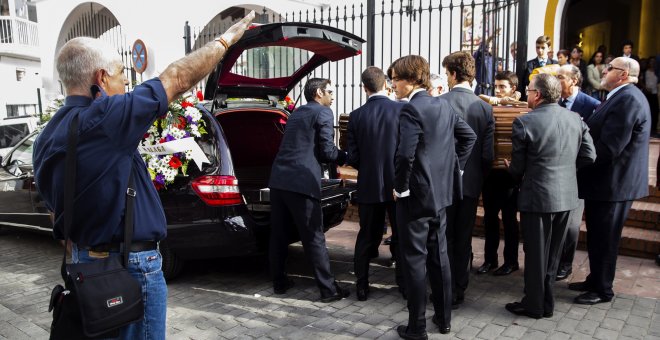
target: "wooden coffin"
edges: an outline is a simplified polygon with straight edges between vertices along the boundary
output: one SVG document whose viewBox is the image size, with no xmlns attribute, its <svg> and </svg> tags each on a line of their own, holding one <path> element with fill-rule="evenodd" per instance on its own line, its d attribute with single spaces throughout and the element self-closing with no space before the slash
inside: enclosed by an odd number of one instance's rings
<svg viewBox="0 0 660 340">
<path fill-rule="evenodd" d="M 495 121 L 494 144 L 495 158 L 493 163 L 493 167 L 498 168 L 505 168 L 504 159 L 511 159 L 512 144 L 511 137 L 513 120 L 517 117 L 530 111 L 530 109 L 526 108 L 507 106 L 493 106 L 493 113 Z"/>
</svg>

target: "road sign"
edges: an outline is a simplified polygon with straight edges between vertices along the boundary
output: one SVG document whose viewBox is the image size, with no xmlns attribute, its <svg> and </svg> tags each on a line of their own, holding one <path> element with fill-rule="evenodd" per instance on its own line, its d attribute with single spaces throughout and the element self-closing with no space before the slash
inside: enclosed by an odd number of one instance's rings
<svg viewBox="0 0 660 340">
<path fill-rule="evenodd" d="M 131 52 L 132 57 L 133 67 L 136 72 L 140 74 L 144 72 L 147 67 L 148 61 L 147 54 L 147 50 L 145 45 L 143 41 L 138 38 L 134 43 L 132 49 L 132 54 Z"/>
</svg>

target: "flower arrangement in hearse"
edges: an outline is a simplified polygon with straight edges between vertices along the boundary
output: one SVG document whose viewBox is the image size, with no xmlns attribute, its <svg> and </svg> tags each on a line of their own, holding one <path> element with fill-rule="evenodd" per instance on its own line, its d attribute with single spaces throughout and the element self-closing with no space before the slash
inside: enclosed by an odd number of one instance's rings
<svg viewBox="0 0 660 340">
<path fill-rule="evenodd" d="M 152 181 L 157 190 L 165 190 L 168 185 L 173 183 L 178 176 L 187 176 L 190 160 L 194 161 L 197 167 L 201 169 L 202 163 L 209 161 L 199 146 L 196 141 L 207 133 L 202 115 L 197 106 L 203 99 L 202 91 L 197 92 L 189 93 L 174 101 L 168 106 L 168 111 L 164 116 L 157 118 L 145 134 L 144 138 L 139 147 L 140 152 L 149 172 Z"/>
</svg>

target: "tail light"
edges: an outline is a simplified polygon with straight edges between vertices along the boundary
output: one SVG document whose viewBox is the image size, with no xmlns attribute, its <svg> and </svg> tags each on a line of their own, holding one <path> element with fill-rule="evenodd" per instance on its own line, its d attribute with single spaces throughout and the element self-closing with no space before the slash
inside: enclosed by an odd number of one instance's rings
<svg viewBox="0 0 660 340">
<path fill-rule="evenodd" d="M 197 178 L 192 181 L 192 188 L 201 199 L 209 206 L 224 206 L 242 204 L 242 199 L 236 177 L 232 176 L 216 176 L 210 175 L 208 176 L 202 176 Z"/>
</svg>

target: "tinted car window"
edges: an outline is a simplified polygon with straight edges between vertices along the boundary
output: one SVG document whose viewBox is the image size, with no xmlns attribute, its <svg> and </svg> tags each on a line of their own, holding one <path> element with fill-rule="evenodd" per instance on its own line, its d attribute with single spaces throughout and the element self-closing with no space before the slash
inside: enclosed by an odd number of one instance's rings
<svg viewBox="0 0 660 340">
<path fill-rule="evenodd" d="M 254 48 L 243 51 L 230 72 L 251 78 L 262 79 L 285 77 L 292 76 L 300 67 L 304 65 L 313 57 L 314 53 L 306 50 L 290 47 L 272 46 Z"/>
<path fill-rule="evenodd" d="M 27 123 L 20 123 L 22 124 L 0 125 L 0 148 L 6 148 L 11 147 L 15 145 L 22 139 L 29 134 L 29 129 Z"/>
<path fill-rule="evenodd" d="M 10 156 L 9 163 L 17 161 L 17 164 L 32 164 L 33 144 L 38 134 L 34 134 L 34 135 L 15 148 L 13 152 Z"/>
</svg>

